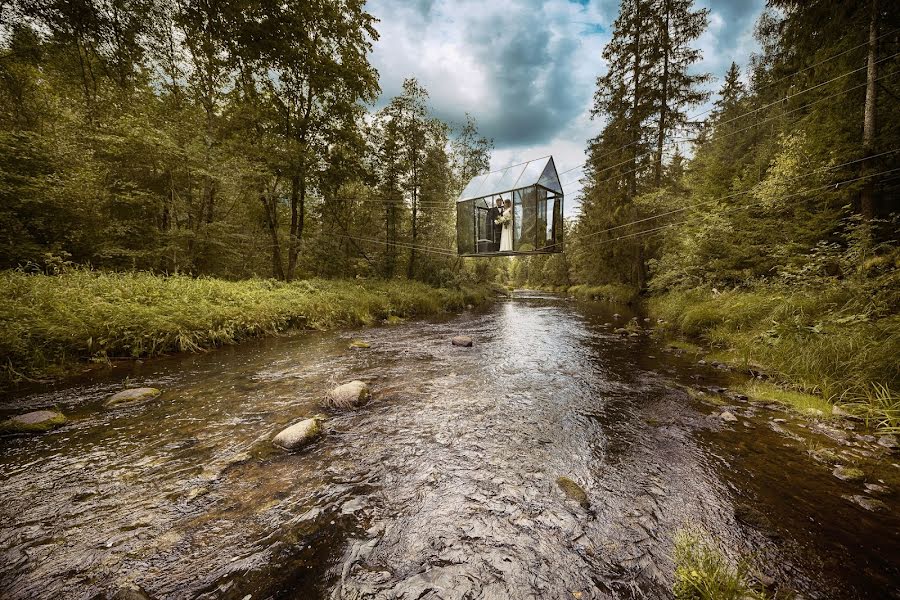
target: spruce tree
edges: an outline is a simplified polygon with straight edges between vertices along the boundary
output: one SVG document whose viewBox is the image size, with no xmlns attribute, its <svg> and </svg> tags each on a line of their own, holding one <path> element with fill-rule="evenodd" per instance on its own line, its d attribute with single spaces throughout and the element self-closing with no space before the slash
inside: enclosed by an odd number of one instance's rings
<svg viewBox="0 0 900 600">
<path fill-rule="evenodd" d="M 654 89 L 655 111 L 657 115 L 656 154 L 654 173 L 654 187 L 660 187 L 663 170 L 663 152 L 666 140 L 687 129 L 691 129 L 697 125 L 688 121 L 687 109 L 697 106 L 708 99 L 709 93 L 699 87 L 710 80 L 709 74 L 690 74 L 687 69 L 702 58 L 702 52 L 690 46 L 703 32 L 708 24 L 708 9 L 692 10 L 693 0 L 659 0 L 650 7 L 654 14 L 658 29 L 657 50 L 653 54 L 657 62 L 653 67 L 655 76 L 652 81 Z"/>
</svg>

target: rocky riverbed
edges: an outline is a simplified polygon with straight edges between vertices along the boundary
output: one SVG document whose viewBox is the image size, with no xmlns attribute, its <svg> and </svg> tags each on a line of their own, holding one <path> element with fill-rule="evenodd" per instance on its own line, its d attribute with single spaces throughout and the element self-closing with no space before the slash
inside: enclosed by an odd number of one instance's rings
<svg viewBox="0 0 900 600">
<path fill-rule="evenodd" d="M 330 333 L 299 333 L 196 356 L 166 358 L 50 388 L 33 388 L 3 399 L 3 418 L 48 408 L 67 417 L 50 432 L 0 437 L 0 596 L 7 598 L 104 598 L 130 588 L 156 598 L 667 598 L 672 593 L 672 538 L 685 527 L 701 527 L 721 541 L 731 558 L 752 557 L 760 580 L 773 593 L 797 592 L 803 598 L 891 598 L 898 594 L 900 456 L 859 423 L 826 415 L 803 415 L 732 392 L 739 376 L 670 352 L 646 331 L 652 325 L 621 307 L 614 308 L 539 294 L 522 294 L 482 312 L 468 312 L 442 320 Z M 326 392 L 355 379 L 367 385 L 372 397 L 336 402 Z M 273 441 L 280 432 L 305 422 L 302 441 L 288 451 Z M 162 392 L 110 403 L 110 397 L 126 388 L 152 388 Z M 623 336 L 616 324 L 632 323 Z M 465 335 L 472 345 L 450 341 Z"/>
</svg>

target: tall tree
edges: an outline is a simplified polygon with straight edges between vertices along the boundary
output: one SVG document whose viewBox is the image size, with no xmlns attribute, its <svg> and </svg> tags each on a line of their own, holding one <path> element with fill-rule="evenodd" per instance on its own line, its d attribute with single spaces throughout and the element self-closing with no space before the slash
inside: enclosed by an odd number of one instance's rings
<svg viewBox="0 0 900 600">
<path fill-rule="evenodd" d="M 455 194 L 461 193 L 464 187 L 475 175 L 488 171 L 490 163 L 490 158 L 493 147 L 493 140 L 479 135 L 477 123 L 474 117 L 467 113 L 465 122 L 452 143 L 452 150 L 453 154 L 452 165 L 454 176 L 453 187 Z"/>
<path fill-rule="evenodd" d="M 656 135 L 656 158 L 654 170 L 654 184 L 657 188 L 662 184 L 663 164 L 663 153 L 666 139 L 695 126 L 695 122 L 689 124 L 686 109 L 696 106 L 708 99 L 709 93 L 699 87 L 710 80 L 710 74 L 689 73 L 689 68 L 703 57 L 700 50 L 691 46 L 707 27 L 709 9 L 692 10 L 693 0 L 659 0 L 659 4 L 653 7 L 659 28 L 658 43 L 658 75 L 655 79 L 654 93 L 658 123 Z"/>
</svg>

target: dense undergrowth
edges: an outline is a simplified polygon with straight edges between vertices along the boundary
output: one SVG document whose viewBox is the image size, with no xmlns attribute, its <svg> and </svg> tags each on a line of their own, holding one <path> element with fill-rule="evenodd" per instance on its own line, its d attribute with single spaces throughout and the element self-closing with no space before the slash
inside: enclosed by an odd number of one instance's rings
<svg viewBox="0 0 900 600">
<path fill-rule="evenodd" d="M 566 291 L 570 294 L 581 300 L 598 300 L 616 303 L 626 304 L 630 304 L 638 298 L 638 291 L 630 286 L 619 284 L 591 285 L 582 284 L 569 287 Z"/>
<path fill-rule="evenodd" d="M 14 271 L 0 272 L 0 383 L 62 374 L 80 361 L 148 357 L 170 352 L 197 351 L 294 328 L 324 329 L 372 323 L 393 318 L 427 315 L 488 302 L 492 294 L 488 287 L 436 288 L 417 282 L 393 280 L 306 280 L 289 283 L 258 279 L 236 281 L 180 276 L 161 277 L 147 273 L 107 273 L 79 270 L 57 276 L 29 275 Z"/>
<path fill-rule="evenodd" d="M 710 288 L 671 291 L 649 299 L 649 309 L 654 315 L 664 319 L 669 332 L 700 340 L 718 350 L 717 355 L 738 366 L 757 367 L 801 390 L 818 394 L 830 402 L 848 404 L 883 430 L 896 430 L 900 423 L 900 367 L 900 317 L 895 310 L 896 298 L 861 293 L 846 281 L 813 288 L 772 284 L 720 292 Z M 894 288 L 889 295 L 897 295 Z"/>
</svg>

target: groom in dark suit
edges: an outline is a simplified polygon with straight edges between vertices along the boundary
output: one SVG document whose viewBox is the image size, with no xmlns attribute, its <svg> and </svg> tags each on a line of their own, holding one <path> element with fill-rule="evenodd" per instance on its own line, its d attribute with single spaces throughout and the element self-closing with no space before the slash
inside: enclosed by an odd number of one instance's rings
<svg viewBox="0 0 900 600">
<path fill-rule="evenodd" d="M 495 206 L 489 209 L 488 214 L 488 218 L 490 223 L 492 234 L 492 248 L 494 252 L 499 251 L 501 241 L 502 225 L 497 224 L 496 221 L 503 213 L 503 200 L 499 195 L 495 201 Z"/>
</svg>

